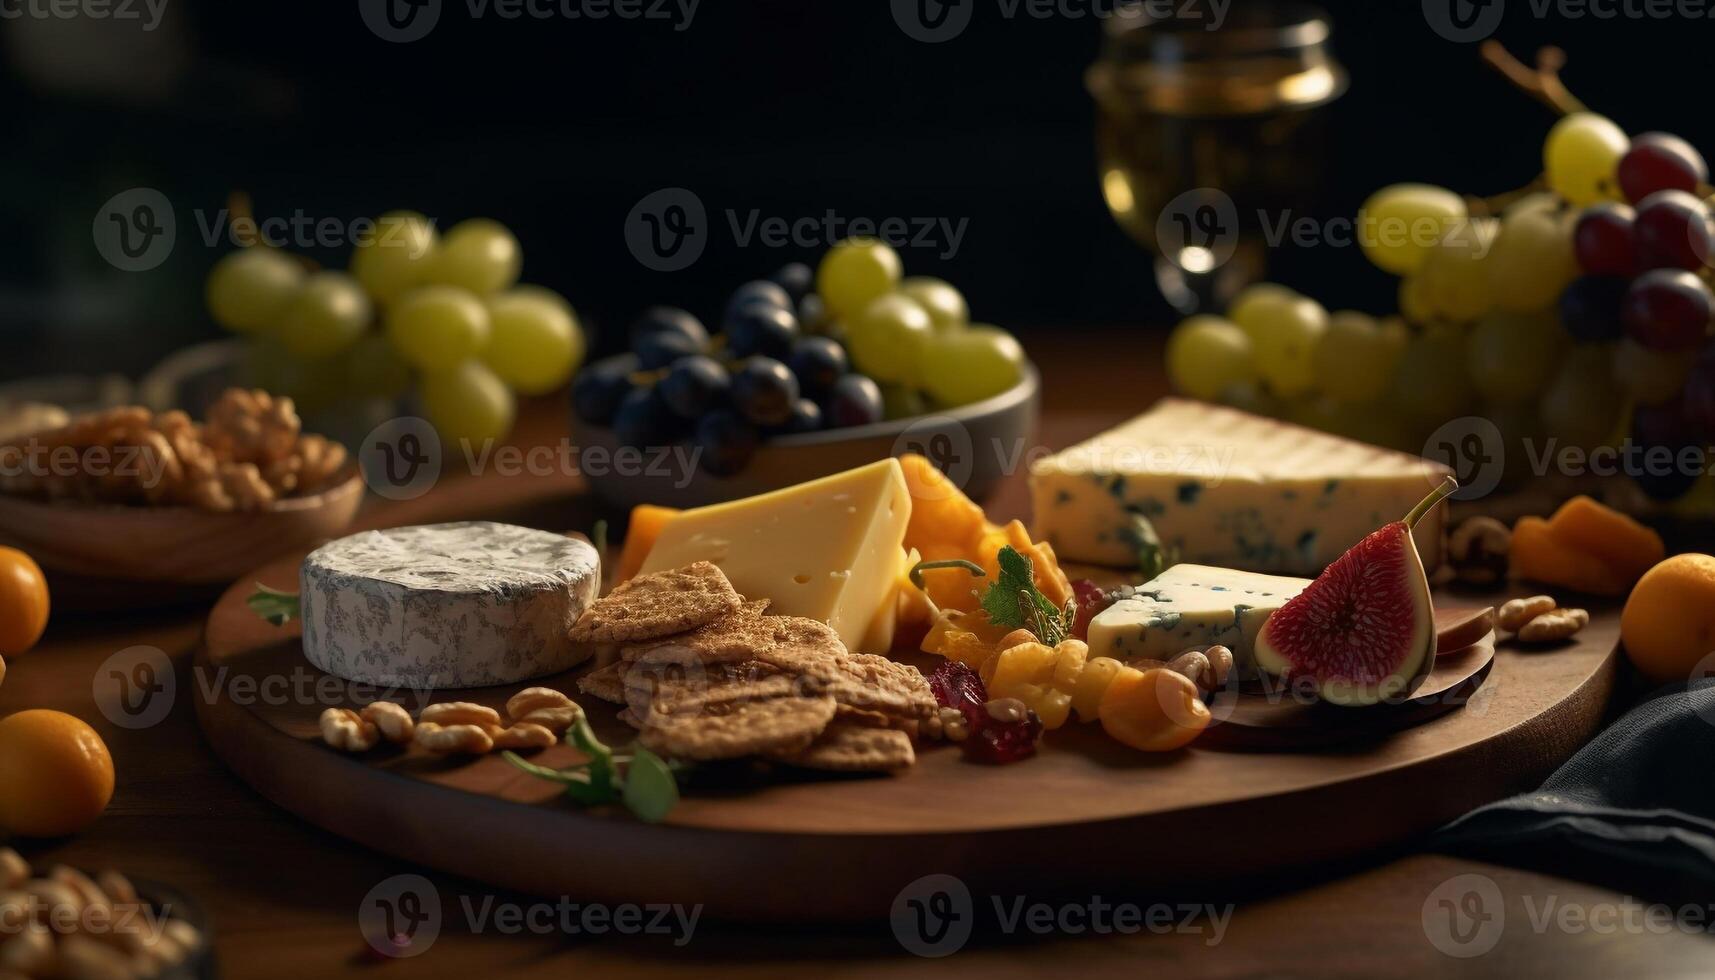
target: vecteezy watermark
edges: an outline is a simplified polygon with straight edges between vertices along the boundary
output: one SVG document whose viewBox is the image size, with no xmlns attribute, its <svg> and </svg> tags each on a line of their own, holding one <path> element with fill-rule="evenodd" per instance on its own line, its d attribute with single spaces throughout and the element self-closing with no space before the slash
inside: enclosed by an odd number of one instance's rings
<svg viewBox="0 0 1715 980">
<path fill-rule="evenodd" d="M 0 945 L 20 935 L 45 928 L 61 936 L 76 934 L 112 941 L 120 945 L 146 948 L 159 942 L 171 917 L 171 905 L 156 906 L 142 901 L 84 901 L 75 887 L 50 880 L 33 891 L 10 892 L 0 899 Z"/>
<path fill-rule="evenodd" d="M 1675 446 L 1643 443 L 1628 436 L 1612 444 L 1589 446 L 1566 442 L 1554 436 L 1539 439 L 1531 435 L 1518 438 L 1510 450 L 1508 437 L 1493 420 L 1478 416 L 1465 416 L 1444 422 L 1426 441 L 1421 456 L 1448 465 L 1462 484 L 1457 499 L 1481 499 L 1499 486 L 1513 452 L 1522 452 L 1526 469 L 1537 478 L 1549 476 L 1614 478 L 1623 477 L 1642 482 L 1672 482 L 1687 485 L 1715 472 L 1715 453 L 1710 447 L 1694 444 Z"/>
<path fill-rule="evenodd" d="M 1004 935 L 1086 935 L 1185 934 L 1202 936 L 1206 946 L 1217 946 L 1223 939 L 1235 906 L 1200 903 L 1140 903 L 1108 900 L 1098 895 L 1079 901 L 1042 902 L 1020 895 L 989 895 L 984 903 L 975 902 L 968 886 L 956 876 L 932 873 L 908 883 L 896 896 L 890 908 L 890 926 L 901 947 L 915 955 L 932 958 L 950 956 L 965 946 L 979 920 L 987 916 L 985 924 Z"/>
<path fill-rule="evenodd" d="M 996 15 L 1005 20 L 1026 18 L 1038 20 L 1061 19 L 1071 20 L 1129 18 L 1151 23 L 1170 20 L 1182 25 L 1200 23 L 1206 31 L 1218 30 L 1224 23 L 1233 0 L 993 0 Z M 897 25 L 911 39 L 926 43 L 939 43 L 952 40 L 963 34 L 971 22 L 978 0 L 891 0 L 891 11 Z"/>
<path fill-rule="evenodd" d="M 433 425 L 421 417 L 408 416 L 388 420 L 371 431 L 359 445 L 357 456 L 360 471 L 366 484 L 374 492 L 391 500 L 408 500 L 421 496 L 436 484 L 442 472 L 442 453 L 440 439 Z"/>
<path fill-rule="evenodd" d="M 721 213 L 725 221 L 711 223 L 707 207 L 697 193 L 675 186 L 655 191 L 643 197 L 627 216 L 623 232 L 627 246 L 639 263 L 656 272 L 674 272 L 688 267 L 699 259 L 718 227 L 723 228 L 737 247 L 812 250 L 825 249 L 846 238 L 875 238 L 896 248 L 931 251 L 940 259 L 950 259 L 958 253 L 969 227 L 969 218 L 941 216 L 850 216 L 830 208 L 818 215 L 766 215 L 759 209 L 725 208 Z"/>
<path fill-rule="evenodd" d="M 349 681 L 300 665 L 282 672 L 262 673 L 235 670 L 230 667 L 198 665 L 191 669 L 189 693 L 205 705 L 221 701 L 243 707 L 272 707 L 295 706 L 346 708 L 385 700 L 419 711 L 435 701 L 433 686 L 381 685 Z M 118 651 L 103 662 L 92 677 L 92 690 L 98 709 L 112 724 L 130 730 L 142 730 L 159 724 L 167 718 L 183 692 L 170 658 L 157 647 L 138 645 Z"/>
<path fill-rule="evenodd" d="M 666 937 L 674 946 L 683 947 L 693 939 L 704 906 L 661 903 L 594 904 L 576 902 L 565 896 L 553 901 L 519 902 L 503 901 L 492 895 L 479 896 L 461 895 L 450 909 L 462 917 L 462 927 L 471 934 L 566 936 L 600 936 L 613 935 Z M 359 931 L 372 949 L 384 955 L 397 958 L 420 956 L 429 950 L 443 930 L 448 909 L 434 884 L 421 875 L 396 875 L 377 884 L 364 896 L 358 912 Z"/>
<path fill-rule="evenodd" d="M 1617 935 L 1715 934 L 1715 904 L 1683 904 L 1647 903 L 1628 895 L 1614 901 L 1583 902 L 1567 901 L 1561 895 L 1517 895 L 1524 914 L 1523 925 L 1534 935 Z M 1422 924 L 1426 938 L 1435 949 L 1451 958 L 1468 959 L 1484 955 L 1496 948 L 1512 922 L 1514 928 L 1521 922 L 1516 915 L 1509 917 L 1508 901 L 1497 882 L 1484 874 L 1467 873 L 1445 880 L 1429 893 L 1422 907 Z"/>
<path fill-rule="evenodd" d="M 669 22 L 676 33 L 691 28 L 700 0 L 464 0 L 468 15 L 472 20 L 490 17 L 505 20 L 558 20 L 599 22 L 612 20 Z M 427 37 L 439 22 L 444 0 L 359 0 L 360 17 L 371 32 L 384 41 L 403 44 Z"/>
<path fill-rule="evenodd" d="M 0 21 L 28 19 L 42 20 L 49 19 L 82 19 L 139 22 L 143 31 L 153 31 L 159 26 L 169 0 L 0 0 Z"/>
<path fill-rule="evenodd" d="M 196 242 L 208 249 L 228 249 L 257 244 L 286 249 L 326 249 L 375 246 L 416 250 L 426 247 L 421 239 L 408 234 L 411 220 L 400 216 L 344 218 L 310 215 L 299 209 L 288 214 L 259 217 L 232 213 L 227 207 L 213 210 L 198 208 L 190 211 Z M 179 239 L 177 211 L 158 188 L 133 188 L 109 199 L 98 209 L 91 230 L 98 254 L 120 271 L 146 271 L 160 265 L 172 252 Z"/>
<path fill-rule="evenodd" d="M 1514 13 L 1523 10 L 1536 19 L 1617 21 L 1622 20 L 1715 20 L 1715 0 L 1527 0 L 1522 4 L 1513 0 Z M 1450 41 L 1467 44 L 1494 36 L 1507 12 L 1507 0 L 1423 0 L 1422 5 L 1426 21 L 1437 34 Z"/>
<path fill-rule="evenodd" d="M 1188 272 L 1201 274 L 1214 271 L 1232 258 L 1243 235 L 1254 235 L 1269 249 L 1328 247 L 1431 247 L 1448 239 L 1450 233 L 1469 234 L 1472 254 L 1481 258 L 1493 244 L 1496 235 L 1485 226 L 1433 217 L 1407 218 L 1380 217 L 1361 210 L 1356 217 L 1319 218 L 1285 209 L 1242 209 L 1232 196 L 1217 187 L 1198 187 L 1183 192 L 1165 204 L 1156 221 L 1156 238 L 1160 253 Z"/>
</svg>

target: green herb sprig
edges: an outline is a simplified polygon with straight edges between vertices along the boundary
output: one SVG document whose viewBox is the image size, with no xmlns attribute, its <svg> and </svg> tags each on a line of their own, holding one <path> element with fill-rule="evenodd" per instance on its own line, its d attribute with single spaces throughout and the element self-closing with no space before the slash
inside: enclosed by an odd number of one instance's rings
<svg viewBox="0 0 1715 980">
<path fill-rule="evenodd" d="M 272 589 L 257 583 L 257 591 L 248 597 L 246 601 L 247 606 L 259 616 L 274 626 L 282 626 L 290 620 L 301 616 L 301 600 L 299 594 Z"/>
<path fill-rule="evenodd" d="M 1035 586 L 1033 575 L 1033 564 L 1030 558 L 1009 545 L 1001 548 L 998 553 L 999 577 L 981 594 L 980 601 L 989 622 L 997 626 L 1028 629 L 1044 644 L 1054 646 L 1070 636 L 1076 610 L 1075 603 L 1069 601 L 1064 608 L 1058 607 Z M 962 559 L 918 563 L 909 573 L 910 579 L 919 589 L 923 588 L 922 571 L 947 568 L 961 568 L 976 577 L 986 577 L 986 572 L 980 565 Z"/>
<path fill-rule="evenodd" d="M 662 821 L 679 801 L 679 793 L 674 766 L 641 745 L 633 745 L 628 754 L 617 754 L 596 736 L 581 710 L 577 720 L 567 731 L 565 741 L 589 757 L 588 761 L 562 769 L 554 769 L 529 762 L 511 751 L 502 752 L 503 759 L 523 772 L 562 785 L 567 795 L 580 805 L 591 806 L 621 802 L 644 822 L 653 823 Z"/>
</svg>

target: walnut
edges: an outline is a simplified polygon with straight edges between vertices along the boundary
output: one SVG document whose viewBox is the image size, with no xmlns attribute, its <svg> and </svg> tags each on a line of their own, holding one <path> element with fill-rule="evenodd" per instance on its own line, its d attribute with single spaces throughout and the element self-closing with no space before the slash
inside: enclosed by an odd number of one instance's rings
<svg viewBox="0 0 1715 980">
<path fill-rule="evenodd" d="M 223 458 L 236 462 L 267 463 L 287 456 L 296 444 L 301 427 L 293 401 L 286 397 L 277 397 L 259 389 L 249 390 L 233 388 L 223 393 L 209 409 L 205 428 L 207 441 Z"/>
<path fill-rule="evenodd" d="M 1534 617 L 1518 630 L 1517 636 L 1520 641 L 1528 643 L 1544 643 L 1555 642 L 1570 638 L 1589 624 L 1589 613 L 1583 609 L 1556 609 Z"/>
<path fill-rule="evenodd" d="M 1491 517 L 1480 516 L 1466 519 L 1451 532 L 1448 544 L 1448 558 L 1459 581 L 1473 586 L 1494 586 L 1505 580 L 1508 570 L 1511 532 L 1505 524 Z"/>
</svg>

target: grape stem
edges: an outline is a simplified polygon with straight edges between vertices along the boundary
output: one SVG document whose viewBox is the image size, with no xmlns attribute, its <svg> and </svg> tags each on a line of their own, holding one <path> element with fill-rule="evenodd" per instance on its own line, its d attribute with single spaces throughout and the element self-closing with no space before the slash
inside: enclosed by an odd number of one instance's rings
<svg viewBox="0 0 1715 980">
<path fill-rule="evenodd" d="M 1546 46 L 1538 50 L 1534 69 L 1515 58 L 1500 42 L 1491 39 L 1481 44 L 1480 53 L 1483 60 L 1525 93 L 1535 98 L 1562 115 L 1586 110 L 1586 106 L 1567 89 L 1559 76 L 1568 59 L 1563 49 L 1553 46 Z"/>
</svg>

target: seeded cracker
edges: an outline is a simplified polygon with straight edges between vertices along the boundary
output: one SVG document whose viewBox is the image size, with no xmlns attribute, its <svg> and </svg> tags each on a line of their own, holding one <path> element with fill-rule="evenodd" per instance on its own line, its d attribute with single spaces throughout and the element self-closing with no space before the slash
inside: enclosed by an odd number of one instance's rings
<svg viewBox="0 0 1715 980">
<path fill-rule="evenodd" d="M 608 595 L 596 601 L 573 626 L 569 634 L 574 642 L 628 642 L 667 637 L 714 622 L 739 610 L 743 601 L 719 568 L 708 562 L 698 562 L 683 568 L 637 576 L 615 587 Z"/>
<path fill-rule="evenodd" d="M 806 748 L 794 753 L 771 752 L 769 757 L 797 767 L 833 771 L 884 771 L 904 768 L 915 764 L 915 755 L 910 737 L 904 732 L 893 729 L 854 726 L 836 722 L 829 725 L 821 735 Z"/>
<path fill-rule="evenodd" d="M 654 752 L 670 757 L 695 760 L 727 759 L 756 754 L 793 753 L 809 747 L 832 719 L 836 706 L 832 697 L 802 696 L 765 697 L 760 699 L 731 697 L 731 691 L 692 696 L 666 703 L 655 701 L 644 718 L 639 740 Z"/>
<path fill-rule="evenodd" d="M 578 679 L 578 687 L 581 692 L 615 704 L 625 704 L 624 673 L 624 665 L 616 662 L 590 672 Z"/>
</svg>

